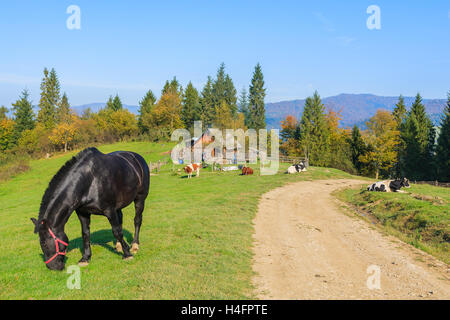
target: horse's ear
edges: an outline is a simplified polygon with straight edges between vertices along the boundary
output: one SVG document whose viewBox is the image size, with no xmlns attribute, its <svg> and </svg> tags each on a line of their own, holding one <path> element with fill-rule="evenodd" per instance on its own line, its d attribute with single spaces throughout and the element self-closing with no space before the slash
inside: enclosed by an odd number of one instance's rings
<svg viewBox="0 0 450 320">
<path fill-rule="evenodd" d="M 48 220 L 44 219 L 39 223 L 35 218 L 31 218 L 32 222 L 35 224 L 35 228 L 34 233 L 37 233 L 39 230 L 41 226 L 46 227 L 47 227 L 47 221 Z"/>
<path fill-rule="evenodd" d="M 38 231 L 38 222 L 35 218 L 31 218 L 31 220 L 34 224 L 35 226 L 34 233 L 37 233 Z"/>
</svg>

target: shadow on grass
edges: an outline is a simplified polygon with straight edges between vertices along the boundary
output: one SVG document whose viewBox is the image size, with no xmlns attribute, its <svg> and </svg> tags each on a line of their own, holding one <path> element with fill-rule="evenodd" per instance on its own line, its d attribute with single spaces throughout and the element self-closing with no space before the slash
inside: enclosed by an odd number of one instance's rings
<svg viewBox="0 0 450 320">
<path fill-rule="evenodd" d="M 105 229 L 94 232 L 90 234 L 90 239 L 91 245 L 99 245 L 107 249 L 111 252 L 118 255 L 123 255 L 115 250 L 115 244 L 116 240 L 113 234 L 111 229 Z M 81 254 L 83 254 L 83 240 L 81 236 L 70 241 L 68 250 L 69 252 L 77 248 L 78 248 Z M 127 230 L 123 228 L 123 235 L 126 242 L 130 245 L 133 239 L 133 235 Z M 113 245 L 109 244 L 112 243 Z"/>
</svg>

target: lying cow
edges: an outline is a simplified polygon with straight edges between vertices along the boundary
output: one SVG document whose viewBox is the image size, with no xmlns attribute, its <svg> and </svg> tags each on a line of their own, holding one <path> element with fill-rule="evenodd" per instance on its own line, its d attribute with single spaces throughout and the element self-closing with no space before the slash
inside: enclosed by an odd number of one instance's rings
<svg viewBox="0 0 450 320">
<path fill-rule="evenodd" d="M 289 174 L 293 174 L 301 172 L 303 172 L 307 171 L 306 166 L 302 163 L 298 164 L 296 164 L 291 166 L 287 169 L 287 173 Z"/>
<path fill-rule="evenodd" d="M 377 182 L 370 185 L 367 188 L 368 191 L 389 192 L 405 192 L 400 190 L 402 187 L 409 188 L 410 188 L 409 181 L 406 177 L 402 179 L 391 180 L 385 181 Z"/>
<path fill-rule="evenodd" d="M 193 163 L 195 164 L 190 164 L 185 167 L 184 166 L 184 171 L 188 174 L 188 178 L 191 178 L 194 171 L 196 171 L 196 177 L 199 177 L 200 169 L 202 166 L 202 164 L 200 163 Z"/>
</svg>

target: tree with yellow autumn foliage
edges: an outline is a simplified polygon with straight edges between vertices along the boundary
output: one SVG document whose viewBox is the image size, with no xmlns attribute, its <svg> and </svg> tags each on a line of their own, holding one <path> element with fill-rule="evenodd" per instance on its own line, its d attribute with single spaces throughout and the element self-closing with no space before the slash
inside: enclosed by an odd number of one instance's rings
<svg viewBox="0 0 450 320">
<path fill-rule="evenodd" d="M 376 180 L 379 176 L 380 170 L 390 170 L 397 161 L 397 156 L 396 147 L 398 144 L 400 134 L 397 128 L 397 123 L 393 115 L 388 111 L 379 109 L 376 113 L 366 124 L 368 128 L 364 137 L 366 142 L 369 146 L 369 150 L 365 154 L 360 156 L 360 161 L 368 165 L 372 164 L 375 168 Z"/>
<path fill-rule="evenodd" d="M 299 122 L 295 116 L 289 115 L 281 122 L 281 130 L 280 134 L 281 138 L 281 143 L 280 148 L 283 153 L 288 156 L 297 156 L 301 154 L 301 147 L 299 139 L 300 139 L 300 129 Z"/>
<path fill-rule="evenodd" d="M 67 120 L 58 124 L 55 128 L 53 128 L 49 137 L 50 141 L 56 146 L 63 146 L 64 152 L 67 152 L 68 146 L 74 139 L 76 135 L 77 131 L 77 126 L 75 125 L 76 115 L 70 115 L 71 120 Z"/>
<path fill-rule="evenodd" d="M 181 111 L 182 107 L 180 95 L 172 90 L 169 90 L 164 93 L 154 107 L 142 117 L 142 123 L 143 127 L 148 128 L 148 131 L 154 140 L 169 139 L 172 132 L 176 129 L 184 127 L 181 117 Z"/>
</svg>

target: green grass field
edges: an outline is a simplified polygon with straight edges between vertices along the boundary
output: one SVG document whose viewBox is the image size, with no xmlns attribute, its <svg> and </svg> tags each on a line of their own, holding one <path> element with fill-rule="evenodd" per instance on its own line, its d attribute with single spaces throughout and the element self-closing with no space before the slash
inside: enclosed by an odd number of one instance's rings
<svg viewBox="0 0 450 320">
<path fill-rule="evenodd" d="M 48 270 L 43 261 L 37 235 L 33 233 L 33 225 L 29 217 L 37 217 L 41 198 L 51 178 L 57 171 L 74 153 L 43 160 L 30 161 L 30 170 L 0 184 L 0 240 L 2 247 L 0 254 L 0 299 L 239 299 L 252 298 L 251 269 L 252 223 L 260 196 L 269 190 L 290 182 L 315 179 L 346 178 L 352 177 L 338 170 L 322 168 L 311 168 L 308 172 L 297 175 L 283 175 L 286 165 L 281 168 L 279 174 L 272 176 L 239 176 L 237 172 L 220 173 L 202 169 L 200 178 L 184 179 L 182 175 L 173 173 L 171 164 L 163 167 L 159 175 L 151 177 L 150 191 L 143 217 L 140 251 L 132 261 L 125 261 L 113 250 L 113 237 L 109 223 L 105 217 L 93 216 L 91 226 L 92 260 L 88 267 L 81 269 L 81 290 L 70 290 L 65 286 L 69 275 L 66 271 L 58 272 Z M 138 152 L 149 162 L 170 157 L 163 153 L 171 149 L 171 145 L 134 142 L 109 145 L 98 148 L 104 152 L 126 150 Z M 66 264 L 66 268 L 77 263 L 81 256 L 81 227 L 76 215 L 72 215 L 65 229 L 70 241 Z M 124 210 L 124 234 L 129 244 L 132 239 L 134 208 L 130 206 Z"/>
<path fill-rule="evenodd" d="M 364 190 L 366 186 L 356 189 L 346 189 L 335 193 L 339 198 L 357 208 L 360 213 L 365 215 L 369 219 L 380 224 L 387 232 L 396 236 L 404 241 L 433 255 L 445 262 L 450 264 L 450 189 L 446 188 L 427 185 L 413 185 L 408 189 L 403 189 L 408 193 L 391 193 L 369 192 Z"/>
</svg>

